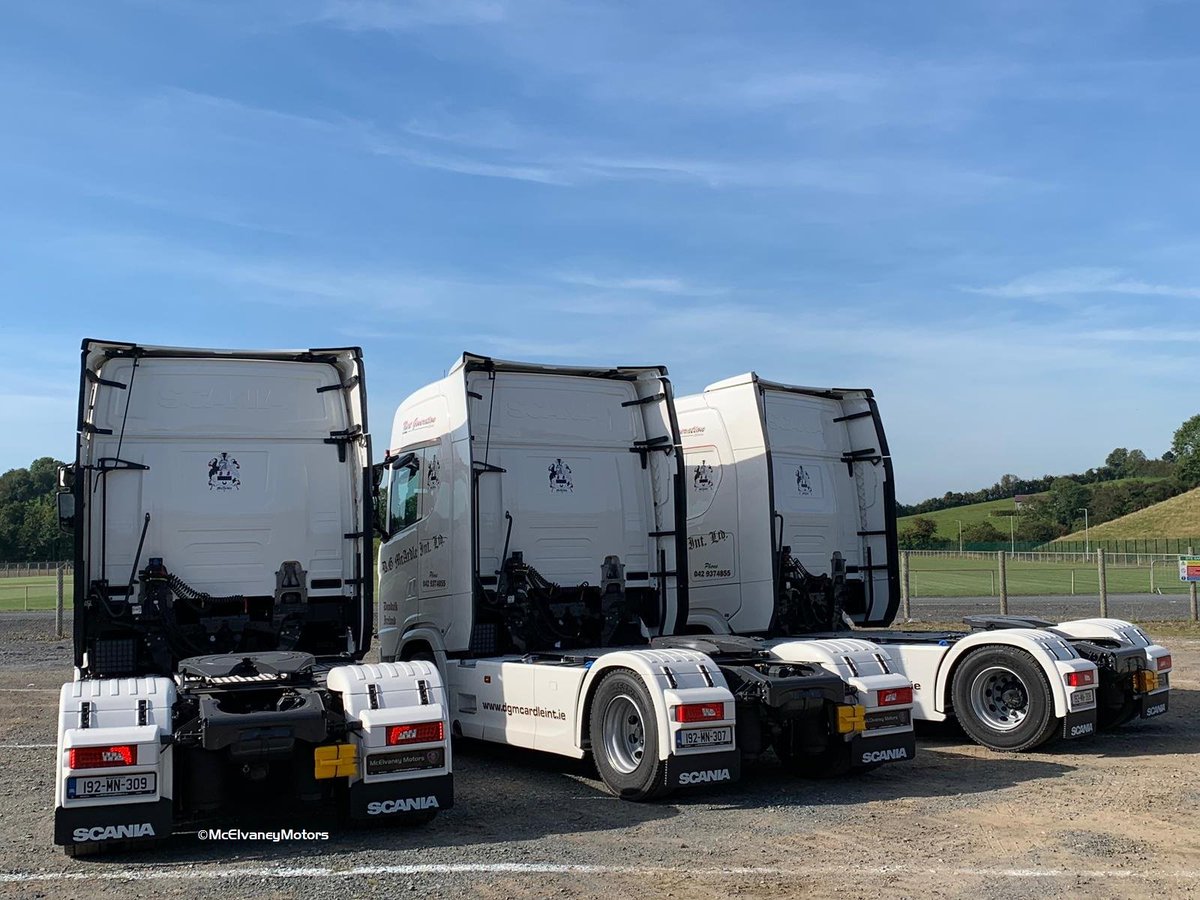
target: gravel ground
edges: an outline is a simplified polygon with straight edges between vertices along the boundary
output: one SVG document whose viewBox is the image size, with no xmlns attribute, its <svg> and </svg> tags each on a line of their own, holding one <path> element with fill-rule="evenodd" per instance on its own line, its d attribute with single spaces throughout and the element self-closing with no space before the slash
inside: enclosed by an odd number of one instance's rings
<svg viewBox="0 0 1200 900">
<path fill-rule="evenodd" d="M 934 896 L 988 898 L 1104 896 L 1156 897 L 1200 895 L 1200 833 L 1193 816 L 1199 804 L 1200 639 L 1169 637 L 1176 664 L 1171 714 L 1122 731 L 1021 756 L 998 755 L 966 742 L 950 727 L 923 732 L 917 759 L 850 779 L 808 783 L 790 778 L 773 759 L 748 770 L 740 785 L 676 796 L 666 803 L 637 805 L 610 799 L 587 764 L 526 752 L 468 744 L 456 745 L 456 807 L 423 828 L 335 832 L 328 841 L 214 843 L 180 835 L 162 849 L 138 855 L 71 861 L 51 844 L 53 750 L 34 745 L 54 742 L 56 690 L 69 671 L 69 647 L 51 637 L 52 617 L 11 613 L 0 620 L 0 897 L 110 897 L 347 898 L 379 893 L 433 896 L 821 897 Z"/>
</svg>

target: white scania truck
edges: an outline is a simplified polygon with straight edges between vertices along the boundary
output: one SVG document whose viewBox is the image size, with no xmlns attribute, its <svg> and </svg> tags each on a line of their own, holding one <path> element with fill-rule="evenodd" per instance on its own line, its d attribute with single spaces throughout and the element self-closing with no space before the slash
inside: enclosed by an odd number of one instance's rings
<svg viewBox="0 0 1200 900">
<path fill-rule="evenodd" d="M 682 457 L 665 368 L 571 368 L 507 362 L 470 354 L 460 357 L 446 377 L 412 394 L 399 407 L 381 474 L 380 641 L 384 660 L 434 660 L 446 684 L 452 732 L 469 737 L 580 758 L 591 752 L 602 780 L 616 795 L 637 801 L 663 795 L 677 787 L 737 780 L 742 759 L 775 746 L 798 770 L 832 768 L 851 758 L 863 765 L 912 757 L 911 682 L 889 668 L 886 651 L 862 640 L 801 641 L 768 654 L 756 638 L 689 636 Z"/>
<path fill-rule="evenodd" d="M 249 812 L 269 811 L 287 826 L 306 810 L 327 810 L 360 821 L 424 821 L 453 802 L 445 695 L 437 670 L 427 663 L 362 664 L 373 630 L 371 463 L 361 354 L 356 348 L 269 352 L 181 349 L 89 340 L 83 342 L 76 463 L 60 473 L 59 518 L 74 535 L 74 678 L 60 690 L 54 838 L 70 855 L 149 841 Z"/>
<path fill-rule="evenodd" d="M 1018 616 L 971 616 L 966 621 L 972 630 L 931 633 L 875 630 L 893 623 L 900 600 L 894 490 L 890 454 L 872 391 L 797 387 L 769 382 L 749 373 L 711 385 L 702 393 L 675 401 L 688 471 L 690 623 L 704 632 L 761 636 L 790 647 L 796 638 L 853 635 L 884 645 L 900 671 L 914 681 L 916 718 L 938 722 L 954 716 L 973 740 L 994 750 L 1030 750 L 1054 736 L 1081 737 L 1103 727 L 1164 713 L 1168 704 L 1171 655 L 1133 624 L 1115 619 L 1086 619 L 1056 624 Z M 869 630 L 847 630 L 847 621 Z"/>
</svg>

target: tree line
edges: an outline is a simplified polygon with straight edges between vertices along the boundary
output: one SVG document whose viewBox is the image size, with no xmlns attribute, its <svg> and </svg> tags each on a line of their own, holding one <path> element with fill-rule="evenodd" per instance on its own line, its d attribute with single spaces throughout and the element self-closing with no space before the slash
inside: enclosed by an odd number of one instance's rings
<svg viewBox="0 0 1200 900">
<path fill-rule="evenodd" d="M 919 514 L 1034 493 L 1022 503 L 1013 530 L 1007 516 L 994 516 L 994 522 L 985 520 L 962 525 L 963 544 L 993 543 L 1010 540 L 1044 543 L 1079 529 L 1082 508 L 1087 508 L 1089 525 L 1098 525 L 1200 486 L 1200 413 L 1184 421 L 1174 433 L 1171 448 L 1158 459 L 1150 459 L 1139 449 L 1116 448 L 1108 454 L 1102 467 L 1090 468 L 1083 473 L 1026 480 L 1007 474 L 992 487 L 973 492 L 953 492 L 912 505 L 898 505 L 899 516 L 918 515 L 899 532 L 900 544 L 904 549 L 924 549 L 937 545 L 937 522 Z"/>
<path fill-rule="evenodd" d="M 57 469 L 64 464 L 51 457 L 43 457 L 36 460 L 27 468 L 12 469 L 0 475 L 0 560 L 14 562 L 59 560 L 71 556 L 71 540 L 59 530 L 55 495 L 57 488 Z"/>
</svg>

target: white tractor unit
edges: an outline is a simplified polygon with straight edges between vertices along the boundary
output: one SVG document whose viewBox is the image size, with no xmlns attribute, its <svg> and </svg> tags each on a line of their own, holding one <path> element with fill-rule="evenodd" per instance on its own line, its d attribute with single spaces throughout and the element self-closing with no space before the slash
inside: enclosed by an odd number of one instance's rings
<svg viewBox="0 0 1200 900">
<path fill-rule="evenodd" d="M 591 752 L 603 781 L 617 796 L 642 801 L 681 787 L 735 781 L 744 755 L 754 757 L 774 745 L 799 771 L 823 770 L 856 760 L 863 766 L 913 756 L 910 681 L 891 667 L 885 650 L 861 640 L 796 641 L 792 655 L 748 637 L 688 635 L 684 466 L 665 368 L 570 368 L 507 362 L 470 354 L 459 359 L 446 377 L 414 393 L 399 406 L 380 478 L 380 645 L 384 661 L 434 662 L 444 678 L 453 734 L 579 758 Z"/>
<path fill-rule="evenodd" d="M 321 810 L 365 822 L 422 822 L 453 802 L 445 693 L 437 669 L 425 662 L 363 664 L 373 630 L 371 465 L 361 353 L 355 348 L 268 352 L 182 349 L 88 340 L 83 343 L 76 463 L 60 472 L 59 518 L 74 535 L 74 678 L 61 689 L 56 763 L 54 840 L 71 856 L 117 846 L 124 848 L 249 813 Z"/>
<path fill-rule="evenodd" d="M 1171 656 L 1134 624 L 1114 619 L 1086 619 L 1056 624 L 1019 616 L 969 616 L 970 630 L 931 633 L 876 630 L 894 623 L 900 599 L 894 487 L 889 450 L 872 391 L 797 387 L 767 382 L 750 373 L 713 384 L 702 393 L 675 401 L 687 468 L 689 623 L 714 636 L 732 634 L 764 637 L 774 653 L 791 655 L 795 644 L 811 638 L 865 638 L 886 648 L 897 670 L 913 680 L 916 718 L 939 722 L 955 716 L 970 737 L 990 749 L 1029 750 L 1056 736 L 1071 738 L 1167 711 Z"/>
</svg>

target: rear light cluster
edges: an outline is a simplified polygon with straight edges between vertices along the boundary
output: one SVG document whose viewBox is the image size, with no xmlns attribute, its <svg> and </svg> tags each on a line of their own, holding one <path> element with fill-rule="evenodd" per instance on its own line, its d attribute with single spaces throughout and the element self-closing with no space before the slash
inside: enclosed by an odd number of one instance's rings
<svg viewBox="0 0 1200 900">
<path fill-rule="evenodd" d="M 724 719 L 724 702 L 712 702 L 710 703 L 687 704 L 675 706 L 675 722 L 680 723 L 692 723 Z"/>
<path fill-rule="evenodd" d="M 1172 659 L 1170 655 L 1165 655 L 1157 659 L 1157 671 L 1162 671 L 1170 669 L 1172 665 Z"/>
<path fill-rule="evenodd" d="M 444 723 L 439 721 L 388 727 L 386 735 L 388 746 L 439 741 L 444 740 Z"/>
<path fill-rule="evenodd" d="M 70 749 L 68 764 L 70 769 L 85 769 L 130 766 L 136 764 L 137 754 L 136 745 L 116 745 L 114 746 L 105 746 L 83 747 Z"/>
<path fill-rule="evenodd" d="M 1095 684 L 1096 677 L 1096 673 L 1094 669 L 1066 673 L 1065 679 L 1066 683 L 1069 687 L 1085 687 Z"/>
<path fill-rule="evenodd" d="M 911 687 L 906 687 L 879 691 L 878 706 L 885 706 L 909 704 L 913 703 L 913 691 Z"/>
</svg>

